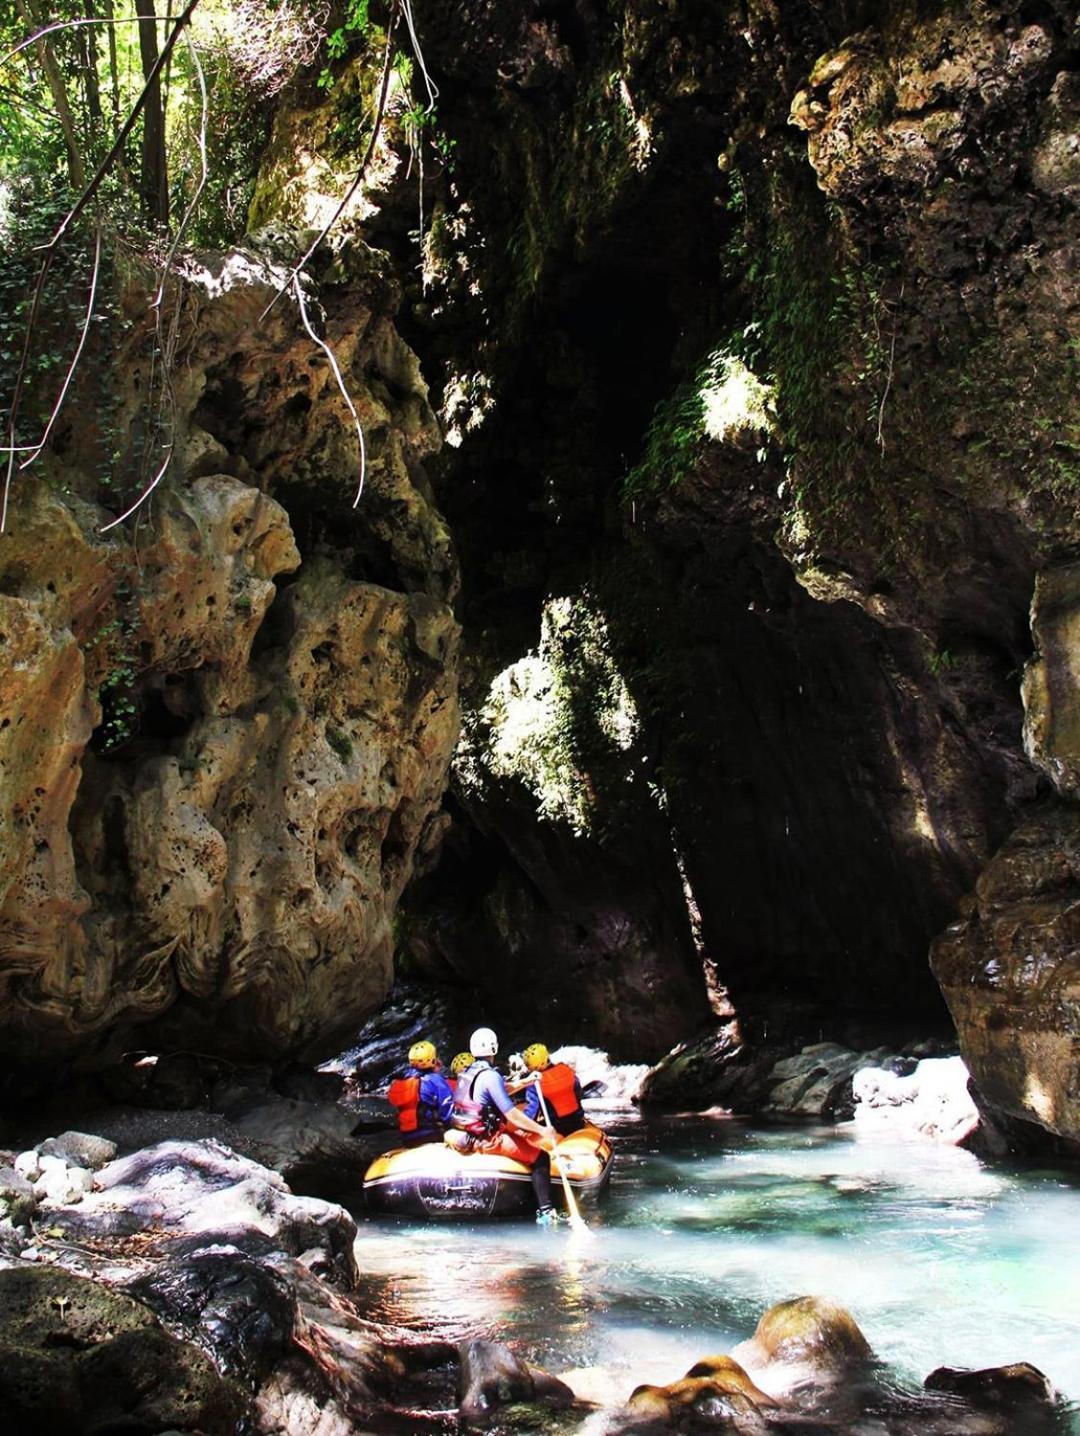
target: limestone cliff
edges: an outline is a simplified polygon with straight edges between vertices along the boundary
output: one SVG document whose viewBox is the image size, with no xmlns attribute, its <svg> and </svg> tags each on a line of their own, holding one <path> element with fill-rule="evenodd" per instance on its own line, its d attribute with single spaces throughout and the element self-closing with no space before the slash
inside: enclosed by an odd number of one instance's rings
<svg viewBox="0 0 1080 1436">
<path fill-rule="evenodd" d="M 87 1063 L 124 1044 L 158 1042 L 251 1058 L 331 1051 L 381 999 L 392 981 L 393 921 L 401 889 L 438 840 L 437 812 L 457 731 L 457 627 L 450 608 L 457 579 L 447 531 L 431 501 L 421 466 L 441 441 L 414 358 L 393 329 L 394 289 L 373 256 L 358 246 L 338 260 L 316 299 L 366 432 L 369 460 L 365 495 L 354 510 L 358 440 L 326 360 L 291 301 L 266 312 L 285 265 L 250 247 L 189 267 L 179 299 L 196 316 L 176 367 L 175 466 L 130 533 L 100 531 L 110 516 L 88 462 L 94 416 L 78 412 L 65 451 L 44 480 L 21 482 L 0 551 L 2 862 L 0 869 L 0 1019 L 9 1056 L 73 1055 Z M 131 327 L 110 379 L 136 413 L 145 323 Z M 132 470 L 119 463 L 115 482 L 132 484 Z M 127 301 L 138 312 L 138 277 Z"/>
<path fill-rule="evenodd" d="M 178 462 L 136 543 L 96 537 L 104 493 L 76 477 L 78 437 L 39 494 L 24 488 L 3 565 L 10 713 L 3 912 L 9 1028 L 73 1051 L 142 1023 L 172 1042 L 314 1051 L 373 1005 L 389 980 L 391 951 L 420 979 L 482 986 L 492 1012 L 651 1056 L 718 1013 L 761 1035 L 839 1036 L 858 1023 L 930 1027 L 951 1013 L 979 1084 L 997 1108 L 1067 1138 L 1076 1134 L 1077 545 L 1080 496 L 1077 17 L 1068 3 L 644 0 L 430 0 L 416 18 L 439 96 L 423 168 L 399 90 L 348 222 L 349 244 L 317 259 L 318 301 L 372 446 L 372 477 L 354 512 L 355 436 L 321 351 L 285 302 L 262 314 L 287 253 L 273 231 L 186 279 L 192 299 L 177 382 Z M 303 78 L 281 101 L 255 202 L 260 225 L 320 224 L 346 186 L 349 119 L 375 93 L 370 54 L 361 47 L 339 64 L 329 93 Z M 463 738 L 439 813 L 456 728 L 454 603 L 463 626 Z M 135 365 L 128 363 L 123 412 L 136 411 Z M 458 598 L 449 531 L 464 569 Z"/>
<path fill-rule="evenodd" d="M 470 708 L 482 728 L 523 663 L 541 660 L 550 602 L 587 604 L 602 617 L 615 666 L 636 709 L 636 787 L 585 741 L 598 680 L 578 664 L 555 746 L 570 754 L 596 830 L 589 850 L 524 748 L 512 774 L 497 736 L 481 746 L 489 798 L 457 794 L 449 854 L 459 881 L 421 906 L 419 947 L 462 922 L 511 964 L 510 914 L 574 907 L 572 882 L 551 875 L 586 863 L 625 916 L 642 896 L 618 877 L 625 852 L 659 884 L 658 906 L 709 974 L 716 1009 L 728 998 L 762 1030 L 792 1021 L 813 1037 L 854 1017 L 931 1022 L 942 1009 L 926 957 L 936 933 L 969 911 L 938 948 L 937 974 L 975 1072 L 998 1105 L 1063 1131 L 1077 1051 L 1068 852 L 1075 823 L 1075 637 L 1070 590 L 1077 543 L 1077 329 L 1076 16 L 1068 4 L 711 5 L 698 3 L 479 7 L 444 0 L 429 7 L 426 36 L 443 87 L 441 118 L 457 141 L 453 174 L 441 195 L 433 280 L 409 321 L 459 445 L 441 460 L 446 508 L 463 552 Z M 549 928 L 552 960 L 576 970 L 575 937 Z M 651 862 L 613 836 L 664 830 Z M 1038 975 L 1018 957 L 1026 943 L 1044 953 Z M 1052 822 L 1041 816 L 1051 782 L 1061 791 Z M 1058 1096 L 1027 1100 L 1034 1079 Z M 978 977 L 1008 960 L 1009 978 Z"/>
</svg>

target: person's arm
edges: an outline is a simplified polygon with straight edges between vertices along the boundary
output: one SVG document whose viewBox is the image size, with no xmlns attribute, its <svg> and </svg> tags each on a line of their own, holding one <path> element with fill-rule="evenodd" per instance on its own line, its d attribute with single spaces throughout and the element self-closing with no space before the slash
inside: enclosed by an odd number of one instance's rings
<svg viewBox="0 0 1080 1436">
<path fill-rule="evenodd" d="M 539 1097 L 537 1088 L 537 1084 L 533 1083 L 528 1089 L 523 1109 L 525 1115 L 535 1121 L 539 1119 L 540 1109 Z"/>
<path fill-rule="evenodd" d="M 549 1148 L 554 1144 L 550 1130 L 539 1125 L 515 1105 L 501 1076 L 496 1071 L 485 1074 L 485 1092 L 498 1109 L 509 1127 L 539 1139 L 541 1145 Z"/>
</svg>

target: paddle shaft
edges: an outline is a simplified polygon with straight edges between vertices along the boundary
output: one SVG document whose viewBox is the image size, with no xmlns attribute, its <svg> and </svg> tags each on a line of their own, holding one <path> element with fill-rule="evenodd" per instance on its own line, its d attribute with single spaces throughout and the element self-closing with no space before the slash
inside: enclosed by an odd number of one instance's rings
<svg viewBox="0 0 1080 1436">
<path fill-rule="evenodd" d="M 581 1214 L 560 1156 L 554 1150 L 551 1155 L 560 1175 L 572 1226 L 587 1229 Z M 541 1083 L 537 1079 L 536 1086 L 539 1102 L 547 1124 L 553 1135 L 557 1136 L 543 1092 Z"/>
</svg>

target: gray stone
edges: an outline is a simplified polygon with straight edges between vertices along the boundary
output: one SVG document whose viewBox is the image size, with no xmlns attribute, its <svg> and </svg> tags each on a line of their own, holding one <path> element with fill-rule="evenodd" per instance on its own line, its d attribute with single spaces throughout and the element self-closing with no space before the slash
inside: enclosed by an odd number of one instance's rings
<svg viewBox="0 0 1080 1436">
<path fill-rule="evenodd" d="M 0 1169 L 0 1218 L 5 1218 L 17 1226 L 23 1225 L 32 1219 L 36 1209 L 35 1193 L 32 1185 L 16 1168 L 4 1167 Z"/>
<path fill-rule="evenodd" d="M 354 1220 L 340 1207 L 312 1198 L 294 1196 L 279 1174 L 211 1140 L 193 1142 L 167 1141 L 109 1163 L 97 1174 L 97 1190 L 85 1194 L 79 1211 L 51 1211 L 50 1219 L 74 1237 L 158 1230 L 199 1238 L 204 1245 L 259 1236 L 272 1248 L 296 1257 L 314 1248 L 324 1252 L 327 1271 L 340 1283 L 350 1287 L 356 1276 L 353 1248 L 356 1232 Z"/>
<path fill-rule="evenodd" d="M 43 1156 L 59 1157 L 71 1165 L 96 1170 L 113 1160 L 118 1154 L 117 1143 L 96 1135 L 73 1131 L 67 1131 L 54 1138 L 49 1138 L 39 1144 L 36 1151 Z"/>
</svg>

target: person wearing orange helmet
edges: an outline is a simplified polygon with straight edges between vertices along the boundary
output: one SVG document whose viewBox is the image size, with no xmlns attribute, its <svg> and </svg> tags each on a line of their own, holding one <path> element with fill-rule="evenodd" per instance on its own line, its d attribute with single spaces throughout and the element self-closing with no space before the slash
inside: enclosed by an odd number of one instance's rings
<svg viewBox="0 0 1080 1436">
<path fill-rule="evenodd" d="M 443 1075 L 434 1044 L 425 1039 L 414 1043 L 409 1050 L 407 1067 L 392 1079 L 387 1095 L 397 1112 L 399 1132 L 404 1146 L 414 1146 L 441 1140 L 443 1132 L 450 1125 L 455 1093 Z"/>
</svg>

